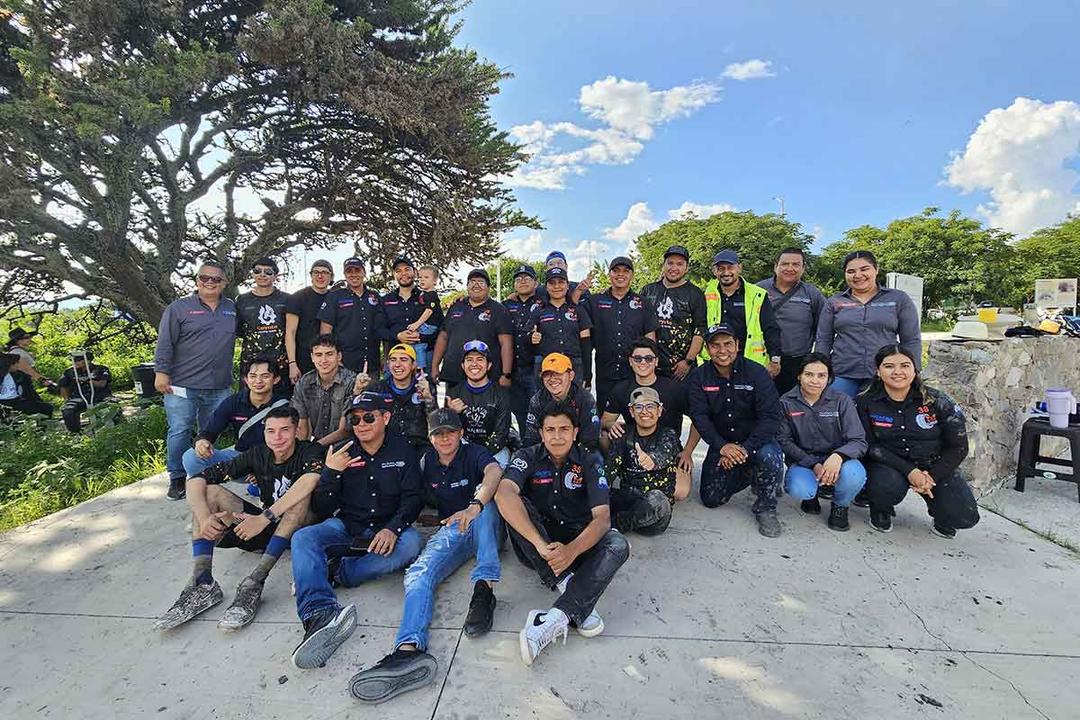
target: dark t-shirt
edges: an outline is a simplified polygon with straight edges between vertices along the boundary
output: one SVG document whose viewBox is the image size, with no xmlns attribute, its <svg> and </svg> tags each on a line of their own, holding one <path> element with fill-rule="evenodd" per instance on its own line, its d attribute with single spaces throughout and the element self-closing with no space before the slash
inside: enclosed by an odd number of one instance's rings
<svg viewBox="0 0 1080 720">
<path fill-rule="evenodd" d="M 285 313 L 289 295 L 276 288 L 270 295 L 262 297 L 249 293 L 241 294 L 236 301 L 237 321 L 236 336 L 242 339 L 241 362 L 246 362 L 260 355 L 266 355 L 277 358 L 283 367 L 287 361 L 284 344 L 285 330 Z"/>
<path fill-rule="evenodd" d="M 655 307 L 658 319 L 657 340 L 661 349 L 658 371 L 664 375 L 670 376 L 674 365 L 680 360 L 687 357 L 694 336 L 704 335 L 707 318 L 707 312 L 705 298 L 701 289 L 689 282 L 674 288 L 667 288 L 661 280 L 645 286 L 640 294 Z"/>
<path fill-rule="evenodd" d="M 670 501 L 674 501 L 677 469 L 676 459 L 681 447 L 678 434 L 660 425 L 650 436 L 639 437 L 632 425 L 628 432 L 614 442 L 609 453 L 606 466 L 610 482 L 623 489 L 636 489 L 642 492 L 658 489 L 664 493 Z M 646 470 L 639 462 L 635 444 L 640 445 L 643 451 L 651 457 L 656 466 L 651 470 Z"/>
<path fill-rule="evenodd" d="M 440 379 L 453 383 L 463 381 L 462 361 L 464 344 L 472 340 L 481 340 L 488 345 L 493 365 L 490 377 L 497 379 L 502 372 L 501 349 L 498 335 L 513 335 L 513 325 L 509 311 L 500 303 L 490 298 L 479 306 L 473 306 L 467 298 L 461 298 L 453 303 L 447 311 L 443 328 L 447 335 L 447 347 L 439 375 Z"/>
<path fill-rule="evenodd" d="M 230 480 L 241 480 L 250 474 L 254 475 L 260 491 L 260 498 L 264 508 L 268 507 L 285 494 L 294 482 L 302 476 L 309 473 L 321 474 L 323 467 L 326 449 L 316 443 L 308 441 L 298 441 L 293 454 L 282 464 L 275 463 L 273 452 L 264 445 L 258 445 L 250 448 L 231 460 L 213 465 L 203 471 L 202 476 L 208 484 L 220 484 Z"/>
<path fill-rule="evenodd" d="M 681 436 L 683 418 L 689 411 L 687 390 L 685 384 L 664 376 L 658 376 L 651 386 L 657 392 L 663 405 L 663 412 L 658 423 L 663 427 L 674 429 L 677 436 Z M 635 376 L 617 384 L 608 397 L 604 413 L 621 414 L 629 428 L 635 423 L 628 408 L 631 393 L 640 386 Z"/>
<path fill-rule="evenodd" d="M 539 444 L 518 450 L 504 471 L 504 478 L 516 484 L 521 490 L 522 496 L 527 497 L 545 519 L 545 526 L 555 539 L 562 541 L 576 536 L 592 521 L 592 508 L 609 504 L 609 485 L 600 455 L 586 450 L 579 445 L 574 445 L 563 463 L 557 466 L 543 445 Z"/>
<path fill-rule="evenodd" d="M 482 483 L 485 469 L 496 460 L 483 446 L 470 443 L 462 443 L 449 466 L 440 465 L 437 451 L 431 449 L 425 455 L 422 467 L 422 480 L 425 492 L 433 498 L 440 519 L 445 519 L 451 515 L 465 509 L 473 498 L 476 490 Z"/>
<path fill-rule="evenodd" d="M 76 384 L 75 369 L 70 367 L 65 370 L 57 386 L 70 390 L 70 398 L 76 400 L 84 398 L 88 403 L 92 397 L 96 403 L 111 394 L 111 373 L 107 366 L 90 363 L 89 375 L 84 371 L 79 373 L 77 386 Z M 105 385 L 101 387 L 93 387 L 90 380 L 106 380 Z"/>
<path fill-rule="evenodd" d="M 507 446 L 512 414 L 509 392 L 490 379 L 483 388 L 475 388 L 469 385 L 467 381 L 459 383 L 447 391 L 447 399 L 460 399 L 466 404 L 460 416 L 466 439 L 471 443 L 482 445 L 494 454 Z"/>
<path fill-rule="evenodd" d="M 305 372 L 310 371 L 313 367 L 310 355 L 312 342 L 319 334 L 320 322 L 318 318 L 318 312 L 328 293 L 320 294 L 309 286 L 291 295 L 286 304 L 286 312 L 298 317 L 296 336 L 296 360 L 301 369 Z"/>
</svg>

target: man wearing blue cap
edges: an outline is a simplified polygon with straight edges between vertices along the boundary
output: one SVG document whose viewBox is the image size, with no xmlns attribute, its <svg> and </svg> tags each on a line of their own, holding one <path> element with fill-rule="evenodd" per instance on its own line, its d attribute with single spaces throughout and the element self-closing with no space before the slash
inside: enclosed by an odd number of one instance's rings
<svg viewBox="0 0 1080 720">
<path fill-rule="evenodd" d="M 379 294 L 365 286 L 366 275 L 363 262 L 360 258 L 352 257 L 344 261 L 344 273 L 347 286 L 329 291 L 318 315 L 321 334 L 332 333 L 340 344 L 345 367 L 357 373 L 365 372 L 376 375 L 381 367 L 381 340 L 387 337 L 386 326 L 386 317 Z"/>
<path fill-rule="evenodd" d="M 783 453 L 777 441 L 782 416 L 778 394 L 768 372 L 760 365 L 742 356 L 735 331 L 730 325 L 722 323 L 710 327 L 706 334 L 710 362 L 697 367 L 688 378 L 690 415 L 703 440 L 710 446 L 701 470 L 700 491 L 702 504 L 711 508 L 724 504 L 735 494 L 749 486 L 753 487 L 757 496 L 752 508 L 761 534 L 767 537 L 778 537 L 782 531 L 776 515 L 777 494 L 784 472 Z"/>
<path fill-rule="evenodd" d="M 567 299 L 575 303 L 585 303 L 590 297 L 589 291 L 594 279 L 592 268 L 582 281 L 568 281 Z M 568 273 L 568 264 L 565 254 L 560 251 L 551 251 L 545 259 L 545 271 L 554 268 L 559 268 Z M 546 289 L 542 284 L 536 291 L 538 296 L 543 300 L 548 300 L 548 294 Z"/>
<path fill-rule="evenodd" d="M 737 252 L 731 249 L 723 249 L 713 257 L 712 270 L 715 277 L 704 288 L 707 310 L 707 321 L 709 326 L 724 322 L 731 327 L 745 357 L 765 367 L 772 378 L 780 372 L 781 348 L 781 332 L 773 311 L 773 307 L 766 291 L 757 285 L 745 283 L 740 277 L 742 269 Z M 701 359 L 708 360 L 707 355 L 703 350 Z"/>
<path fill-rule="evenodd" d="M 528 404 L 536 389 L 534 374 L 535 355 L 532 347 L 531 338 L 532 327 L 529 322 L 532 311 L 542 303 L 538 293 L 537 272 L 531 265 L 522 264 L 514 272 L 514 292 L 506 297 L 502 303 L 511 314 L 513 328 L 514 362 L 511 380 L 510 395 L 512 411 L 516 420 L 519 434 L 524 434 Z"/>
</svg>

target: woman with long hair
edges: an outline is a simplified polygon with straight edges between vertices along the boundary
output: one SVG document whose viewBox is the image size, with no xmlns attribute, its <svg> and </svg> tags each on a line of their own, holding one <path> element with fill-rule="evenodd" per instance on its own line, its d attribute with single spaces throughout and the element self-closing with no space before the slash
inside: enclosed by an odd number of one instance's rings
<svg viewBox="0 0 1080 720">
<path fill-rule="evenodd" d="M 965 417 L 959 407 L 943 392 L 927 386 L 921 380 L 914 355 L 908 348 L 893 343 L 881 348 L 874 357 L 876 376 L 869 387 L 855 401 L 870 444 L 865 460 L 868 477 L 865 493 L 869 501 L 871 527 L 881 532 L 891 532 L 895 505 L 899 504 L 910 489 L 922 496 L 933 519 L 932 529 L 935 534 L 951 540 L 959 529 L 971 528 L 980 520 L 973 492 L 958 470 L 968 451 Z"/>
<path fill-rule="evenodd" d="M 832 502 L 827 524 L 830 529 L 844 531 L 849 530 L 848 507 L 866 482 L 866 472 L 860 460 L 867 449 L 866 435 L 853 399 L 829 386 L 833 372 L 827 356 L 811 352 L 802 359 L 796 376 L 797 385 L 780 397 L 783 417 L 778 438 L 788 465 L 785 477 L 785 488 L 788 493 L 800 499 L 802 511 L 812 514 L 820 513 L 819 490 L 832 493 Z"/>
<path fill-rule="evenodd" d="M 832 387 L 853 397 L 873 379 L 876 373 L 872 353 L 883 345 L 898 344 L 911 352 L 916 359 L 916 369 L 921 355 L 921 334 L 919 314 L 911 298 L 902 290 L 880 287 L 878 283 L 878 262 L 872 251 L 856 250 L 846 255 L 842 263 L 846 289 L 831 296 L 825 304 L 818 322 L 815 350 L 830 356 L 836 377 Z"/>
</svg>

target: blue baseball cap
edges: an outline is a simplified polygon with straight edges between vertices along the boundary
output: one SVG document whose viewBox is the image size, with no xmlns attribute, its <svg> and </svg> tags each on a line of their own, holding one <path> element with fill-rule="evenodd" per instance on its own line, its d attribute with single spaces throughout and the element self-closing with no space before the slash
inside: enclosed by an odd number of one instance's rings
<svg viewBox="0 0 1080 720">
<path fill-rule="evenodd" d="M 714 256 L 712 260 L 713 265 L 724 263 L 725 264 L 739 264 L 739 257 L 736 251 L 732 249 L 723 249 Z"/>
<path fill-rule="evenodd" d="M 519 275 L 527 275 L 533 279 L 537 279 L 537 273 L 534 267 L 530 265 L 522 264 L 515 271 L 513 276 L 515 280 Z"/>
<path fill-rule="evenodd" d="M 560 251 L 552 251 L 546 256 L 545 263 L 557 258 L 566 261 L 566 257 L 564 253 Z"/>
<path fill-rule="evenodd" d="M 358 395 L 354 396 L 349 407 L 350 412 L 355 410 L 370 411 L 383 411 L 387 410 L 388 400 L 385 396 L 379 393 L 371 391 L 364 391 Z"/>
</svg>

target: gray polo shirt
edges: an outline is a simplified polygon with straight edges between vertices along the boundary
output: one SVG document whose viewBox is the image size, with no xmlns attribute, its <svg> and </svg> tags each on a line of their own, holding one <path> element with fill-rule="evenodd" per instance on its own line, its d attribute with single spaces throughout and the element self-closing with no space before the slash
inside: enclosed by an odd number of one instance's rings
<svg viewBox="0 0 1080 720">
<path fill-rule="evenodd" d="M 801 357 L 809 353 L 814 343 L 820 314 L 825 304 L 825 298 L 819 289 L 811 284 L 801 281 L 785 294 L 776 287 L 775 278 L 770 278 L 756 283 L 765 290 L 772 304 L 773 312 L 781 331 L 781 353 L 785 356 Z"/>
<path fill-rule="evenodd" d="M 176 300 L 166 308 L 158 328 L 158 337 L 154 359 L 155 370 L 169 375 L 171 385 L 194 389 L 207 390 L 227 388 L 232 384 L 232 370 L 236 328 L 236 309 L 232 300 L 222 296 L 216 308 L 212 309 L 199 299 L 197 292 Z"/>
<path fill-rule="evenodd" d="M 865 431 L 854 402 L 850 397 L 830 387 L 826 388 L 814 404 L 810 405 L 803 396 L 800 388 L 796 386 L 783 395 L 780 400 L 784 418 L 778 434 L 778 441 L 784 451 L 788 463 L 810 468 L 826 459 L 834 451 L 847 459 L 859 459 L 866 453 L 868 446 Z"/>
<path fill-rule="evenodd" d="M 316 370 L 309 371 L 303 375 L 294 387 L 292 405 L 298 412 L 301 419 L 308 419 L 314 439 L 319 439 L 337 429 L 346 406 L 352 399 L 356 373 L 341 365 L 328 389 L 323 387 Z"/>
<path fill-rule="evenodd" d="M 849 289 L 835 294 L 827 300 L 819 319 L 815 350 L 831 356 L 835 376 L 856 379 L 868 379 L 875 376 L 874 356 L 884 346 L 897 343 L 913 354 L 917 367 L 921 365 L 921 330 L 918 312 L 911 298 L 901 290 L 883 287 L 865 304 L 854 298 Z"/>
</svg>

